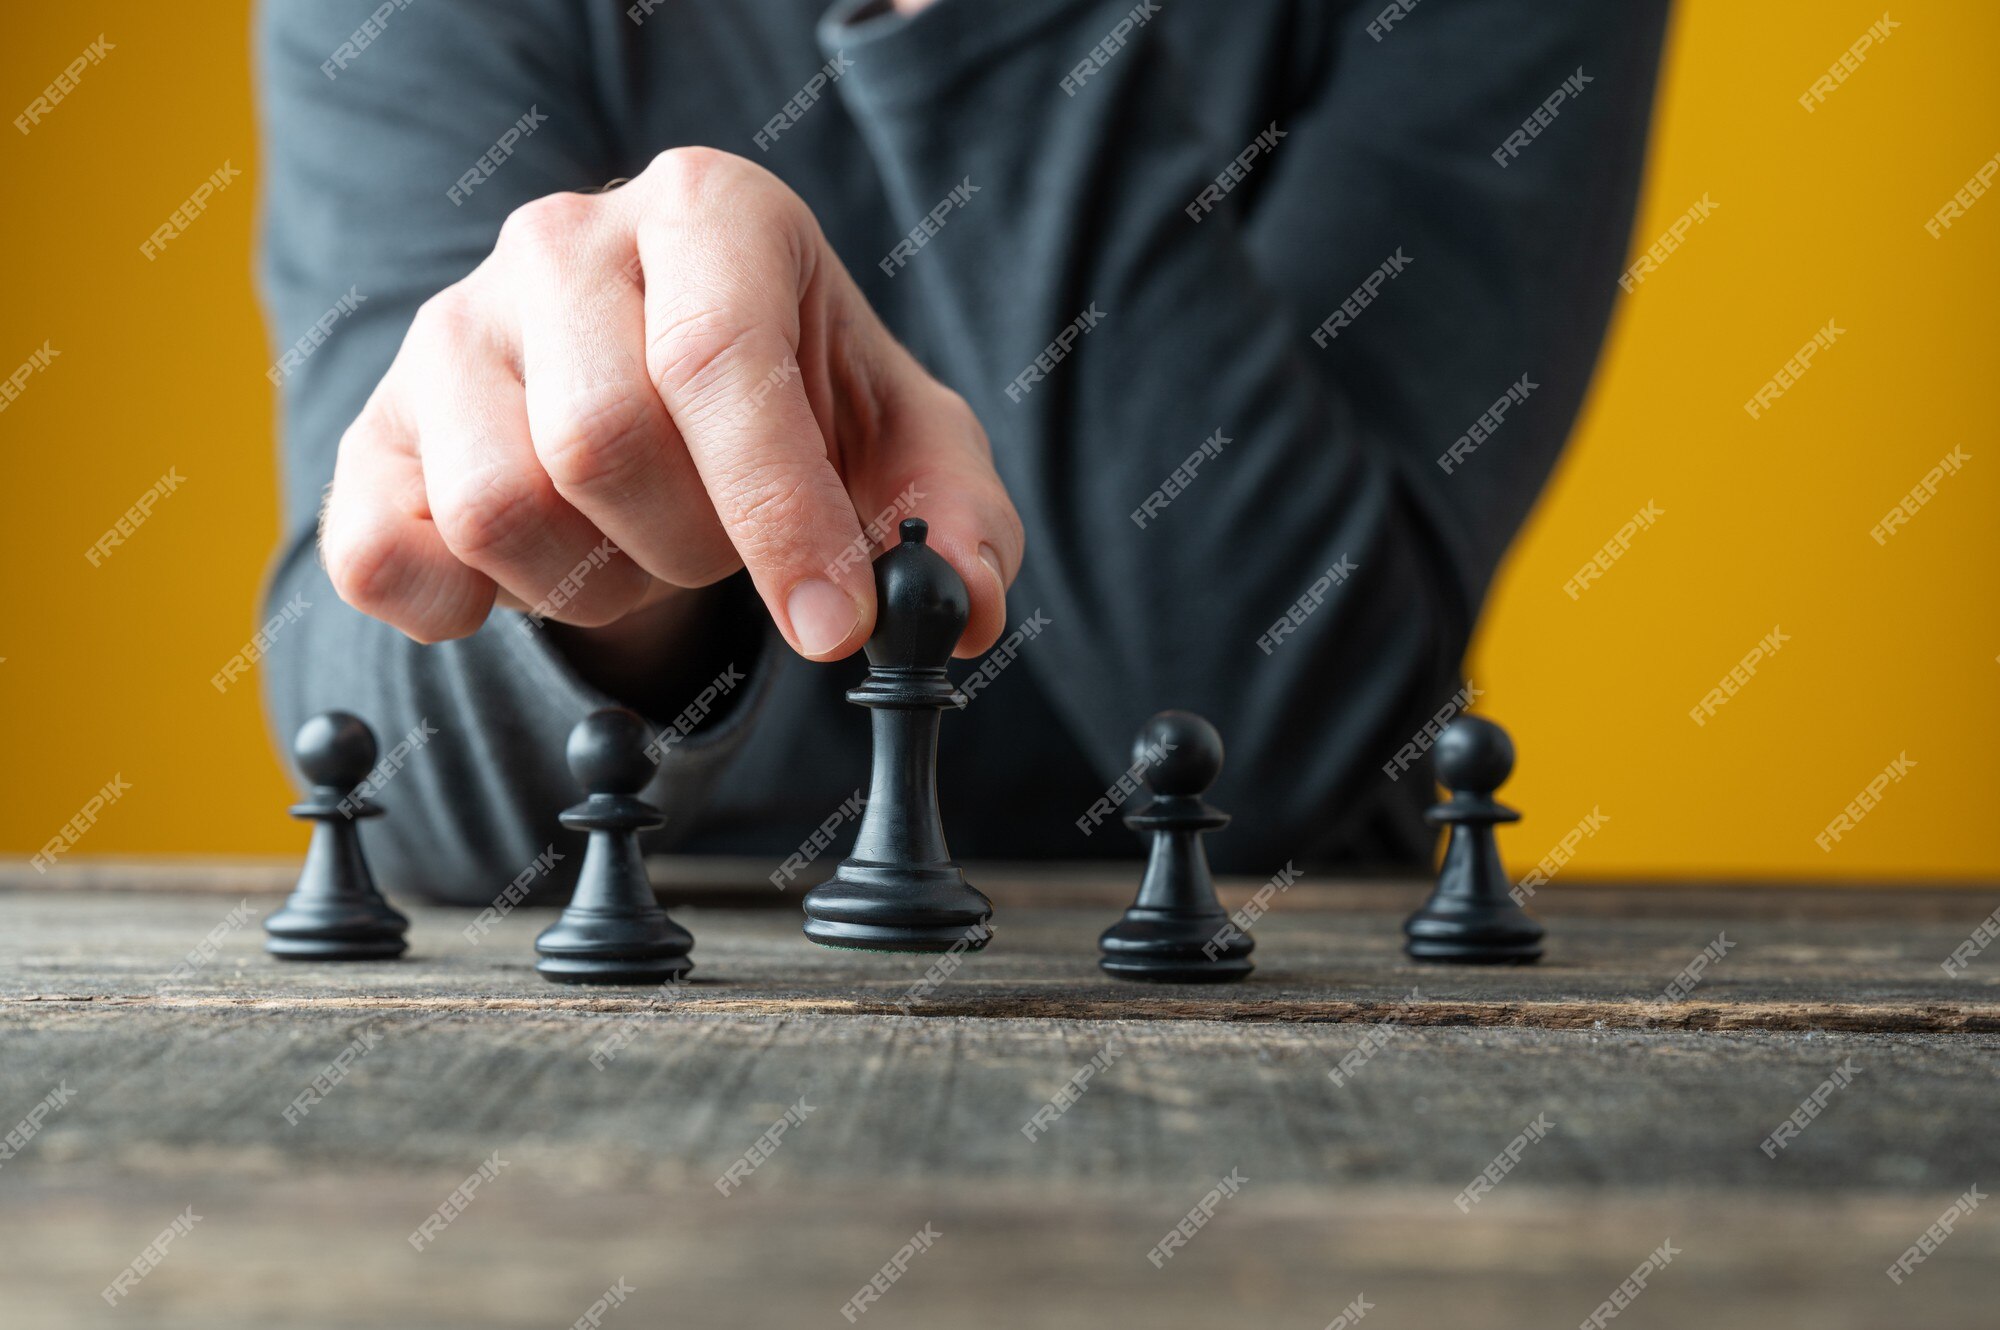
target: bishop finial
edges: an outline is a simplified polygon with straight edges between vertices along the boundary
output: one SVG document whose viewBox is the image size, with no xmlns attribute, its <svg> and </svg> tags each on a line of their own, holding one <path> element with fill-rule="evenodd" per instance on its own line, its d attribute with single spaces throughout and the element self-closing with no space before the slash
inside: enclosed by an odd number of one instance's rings
<svg viewBox="0 0 2000 1330">
<path fill-rule="evenodd" d="M 867 658 L 876 669 L 941 671 L 946 667 L 970 616 L 970 599 L 965 584 L 951 564 L 927 544 L 928 524 L 921 518 L 906 518 L 900 525 L 902 542 L 881 554 L 873 563 L 878 605 L 875 631 L 865 646 Z"/>
</svg>

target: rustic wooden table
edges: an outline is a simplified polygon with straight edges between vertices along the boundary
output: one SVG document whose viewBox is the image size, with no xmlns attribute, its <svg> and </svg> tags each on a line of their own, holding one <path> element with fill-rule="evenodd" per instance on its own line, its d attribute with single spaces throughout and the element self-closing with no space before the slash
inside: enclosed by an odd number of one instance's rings
<svg viewBox="0 0 2000 1330">
<path fill-rule="evenodd" d="M 2000 1206 L 1976 1208 L 1897 1283 L 1886 1272 L 1970 1188 L 2000 1183 L 1993 1115 L 2000 1060 L 2000 948 L 1950 977 L 1941 964 L 2000 903 L 1996 892 L 1545 890 L 1550 955 L 1535 969 L 1419 968 L 1400 956 L 1398 924 L 1421 887 L 1299 885 L 1256 927 L 1258 974 L 1227 989 L 1134 987 L 1098 976 L 1093 939 L 1131 891 L 1127 878 L 1045 869 L 980 873 L 999 908 L 997 942 L 909 1001 L 931 960 L 823 951 L 800 938 L 795 901 L 737 887 L 729 865 L 662 865 L 697 942 L 698 982 L 678 991 L 556 989 L 529 969 L 545 911 L 520 909 L 475 943 L 468 913 L 417 908 L 406 960 L 340 967 L 279 965 L 262 957 L 259 928 L 293 866 L 183 863 L 0 871 L 0 1133 L 56 1100 L 0 1151 L 0 1321 L 11 1326 L 568 1326 L 595 1313 L 604 1325 L 847 1325 L 852 1299 L 929 1226 L 858 1322 L 871 1326 L 1326 1326 L 1344 1313 L 1372 1327 L 1580 1325 L 1596 1313 L 1623 1326 L 1992 1326 L 2000 1316 Z M 409 1239 L 485 1161 L 490 1178 L 418 1250 Z M 1831 1076 L 1821 1110 L 1772 1158 L 1759 1145 Z M 1103 1070 L 1031 1140 L 1023 1128 L 1093 1058 Z M 1661 994 L 1703 949 L 1719 954 L 1684 1001 Z M 1618 1308 L 1613 1291 L 1665 1245 L 1637 1298 Z M 1148 1254 L 1194 1211 L 1193 1236 L 1157 1263 Z M 125 1270 L 149 1265 L 112 1307 L 100 1293 Z M 716 1181 L 748 1154 L 756 1165 L 728 1196 Z M 1487 1169 L 1500 1180 L 1463 1209 L 1455 1199 Z M 765 1158 L 755 1145 L 791 1109 L 793 1122 Z M 181 1221 L 157 1262 L 141 1253 Z"/>
</svg>

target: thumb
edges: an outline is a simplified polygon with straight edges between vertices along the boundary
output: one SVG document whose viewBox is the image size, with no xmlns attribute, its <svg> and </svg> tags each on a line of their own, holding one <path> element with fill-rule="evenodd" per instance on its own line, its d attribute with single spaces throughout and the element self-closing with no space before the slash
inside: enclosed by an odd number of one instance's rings
<svg viewBox="0 0 2000 1330">
<path fill-rule="evenodd" d="M 876 440 L 864 467 L 847 477 L 866 534 L 878 548 L 893 541 L 897 523 L 904 517 L 921 517 L 929 524 L 928 544 L 949 562 L 967 586 L 971 611 L 955 655 L 969 658 L 990 648 L 1006 628 L 1006 590 L 1020 569 L 1024 546 L 1022 522 L 993 464 L 985 433 L 962 398 L 925 376 L 886 414 L 893 422 L 885 436 Z"/>
</svg>

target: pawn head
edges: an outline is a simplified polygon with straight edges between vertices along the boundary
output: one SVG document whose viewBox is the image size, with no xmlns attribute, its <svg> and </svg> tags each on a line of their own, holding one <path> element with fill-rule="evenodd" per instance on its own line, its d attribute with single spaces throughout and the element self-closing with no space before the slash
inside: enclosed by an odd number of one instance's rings
<svg viewBox="0 0 2000 1330">
<path fill-rule="evenodd" d="M 314 785 L 351 790 L 366 778 L 377 760 L 378 743 L 370 727 L 356 715 L 342 711 L 329 711 L 310 717 L 300 728 L 295 737 L 293 753 L 300 772 Z"/>
<path fill-rule="evenodd" d="M 1159 795 L 1199 796 L 1213 784 L 1222 766 L 1224 751 L 1221 737 L 1213 725 L 1195 713 L 1180 709 L 1160 712 L 1145 724 L 1134 743 L 1134 761 L 1143 771 L 1148 785 Z"/>
<path fill-rule="evenodd" d="M 1436 745 L 1437 778 L 1447 789 L 1492 792 L 1510 776 L 1515 760 L 1515 751 L 1507 732 L 1497 724 L 1478 716 L 1461 715 L 1446 726 Z"/>
<path fill-rule="evenodd" d="M 651 740 L 645 721 L 634 712 L 621 708 L 604 708 L 589 715 L 574 727 L 566 745 L 566 758 L 573 775 L 587 794 L 637 795 L 655 775 L 655 763 L 648 753 Z"/>
</svg>

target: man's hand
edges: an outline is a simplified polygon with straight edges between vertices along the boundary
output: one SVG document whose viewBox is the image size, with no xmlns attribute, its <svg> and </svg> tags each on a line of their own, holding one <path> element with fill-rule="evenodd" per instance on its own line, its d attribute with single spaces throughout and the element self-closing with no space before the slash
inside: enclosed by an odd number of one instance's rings
<svg viewBox="0 0 2000 1330">
<path fill-rule="evenodd" d="M 972 611 L 959 654 L 984 651 L 1004 627 L 1004 590 L 1022 559 L 1023 527 L 993 467 L 985 434 L 962 399 L 930 377 L 886 330 L 834 254 L 804 202 L 765 169 L 723 152 L 687 147 L 666 152 L 624 187 L 601 195 L 554 194 L 510 215 L 493 252 L 473 273 L 423 304 L 394 363 L 342 440 L 320 534 L 325 565 L 341 598 L 424 643 L 471 634 L 497 603 L 628 640 L 629 627 L 744 566 L 790 644 L 809 658 L 834 659 L 854 651 L 872 632 L 874 548 L 861 526 L 913 496 L 892 518 L 920 515 L 970 591 Z M 557 595 L 572 569 L 591 568 Z"/>
</svg>

